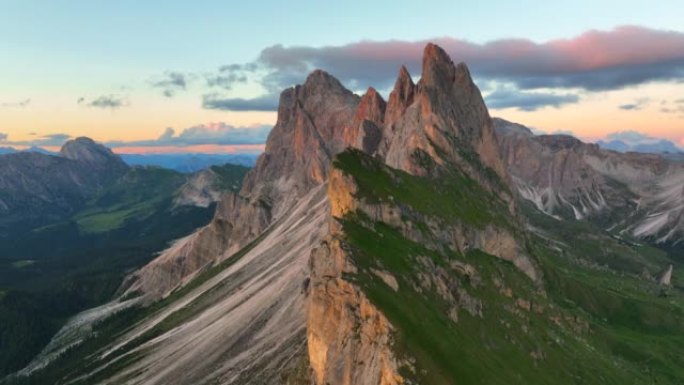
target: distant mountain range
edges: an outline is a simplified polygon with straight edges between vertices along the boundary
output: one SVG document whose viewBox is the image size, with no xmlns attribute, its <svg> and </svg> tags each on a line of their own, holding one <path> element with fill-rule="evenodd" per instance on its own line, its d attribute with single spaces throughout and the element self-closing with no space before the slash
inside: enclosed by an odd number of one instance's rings
<svg viewBox="0 0 684 385">
<path fill-rule="evenodd" d="M 184 173 L 191 173 L 214 166 L 228 163 L 250 167 L 254 165 L 259 154 L 254 153 L 238 154 L 216 154 L 194 153 L 175 153 L 153 154 L 118 154 L 128 165 L 157 166 L 175 170 Z M 36 146 L 24 150 L 17 150 L 12 147 L 0 147 L 0 155 L 17 153 L 22 152 L 33 152 L 51 155 L 59 154 Z"/>
<path fill-rule="evenodd" d="M 254 165 L 259 154 L 212 154 L 190 153 L 172 154 L 120 154 L 121 158 L 129 165 L 152 165 L 170 169 L 185 173 L 190 173 L 209 168 L 210 166 L 221 165 L 228 163 L 250 167 Z"/>
<path fill-rule="evenodd" d="M 683 153 L 683 150 L 669 140 L 662 139 L 662 140 L 644 143 L 636 143 L 628 144 L 627 142 L 620 140 L 603 141 L 603 140 L 596 142 L 602 148 L 619 152 L 628 152 L 651 153 L 658 153 L 660 154 L 665 153 L 676 154 Z"/>
</svg>

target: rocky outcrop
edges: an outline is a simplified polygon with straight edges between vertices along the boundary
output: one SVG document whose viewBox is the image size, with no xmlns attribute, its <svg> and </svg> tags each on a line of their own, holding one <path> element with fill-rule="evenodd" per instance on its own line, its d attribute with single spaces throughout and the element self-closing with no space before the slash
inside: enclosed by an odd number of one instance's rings
<svg viewBox="0 0 684 385">
<path fill-rule="evenodd" d="M 397 361 L 391 348 L 391 335 L 392 327 L 384 315 L 373 305 L 359 288 L 343 278 L 343 274 L 355 272 L 355 268 L 348 258 L 339 238 L 338 224 L 332 222 L 331 234 L 312 254 L 310 263 L 312 277 L 307 320 L 307 334 L 309 361 L 313 372 L 314 383 L 318 385 L 332 384 L 349 385 L 387 385 L 404 384 L 403 378 L 398 374 Z"/>
<path fill-rule="evenodd" d="M 661 276 L 658 281 L 660 285 L 667 286 L 671 286 L 672 283 L 671 283 L 673 271 L 673 266 L 671 263 L 666 270 Z"/>
<path fill-rule="evenodd" d="M 175 206 L 188 206 L 207 207 L 216 202 L 220 201 L 223 193 L 228 192 L 238 192 L 248 168 L 231 164 L 227 164 L 222 166 L 213 166 L 192 174 L 178 191 L 174 200 Z"/>
</svg>

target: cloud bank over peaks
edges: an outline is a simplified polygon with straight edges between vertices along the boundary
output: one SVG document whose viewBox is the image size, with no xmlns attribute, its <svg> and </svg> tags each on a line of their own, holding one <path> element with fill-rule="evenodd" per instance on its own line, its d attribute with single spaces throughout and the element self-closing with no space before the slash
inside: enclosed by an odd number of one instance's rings
<svg viewBox="0 0 684 385">
<path fill-rule="evenodd" d="M 110 141 L 105 143 L 106 145 L 114 148 L 121 147 L 184 147 L 208 145 L 221 146 L 231 146 L 260 145 L 264 144 L 272 126 L 264 124 L 258 124 L 247 126 L 235 126 L 222 122 L 202 124 L 190 127 L 177 131 L 171 127 L 166 128 L 163 132 L 157 139 L 130 141 Z"/>
<path fill-rule="evenodd" d="M 556 106 L 576 102 L 577 96 L 566 92 L 560 95 L 553 93 L 528 95 L 525 91 L 547 89 L 598 91 L 615 90 L 655 81 L 684 81 L 684 33 L 634 26 L 625 26 L 606 31 L 591 30 L 572 38 L 546 41 L 539 43 L 526 39 L 506 38 L 483 43 L 475 43 L 453 37 L 415 41 L 362 41 L 344 45 L 319 47 L 274 45 L 263 49 L 254 62 L 222 66 L 216 76 L 223 76 L 228 86 L 253 76 L 267 94 L 255 99 L 205 97 L 204 108 L 233 110 L 266 109 L 265 101 L 274 101 L 279 91 L 302 81 L 311 70 L 320 68 L 334 75 L 351 90 L 372 86 L 378 89 L 388 89 L 393 83 L 397 69 L 403 64 L 414 74 L 419 74 L 421 53 L 426 43 L 433 42 L 443 47 L 455 61 L 465 61 L 478 81 L 494 81 L 511 84 L 519 95 L 514 95 L 509 91 L 499 93 L 496 103 L 502 106 L 533 110 L 545 105 Z"/>
</svg>

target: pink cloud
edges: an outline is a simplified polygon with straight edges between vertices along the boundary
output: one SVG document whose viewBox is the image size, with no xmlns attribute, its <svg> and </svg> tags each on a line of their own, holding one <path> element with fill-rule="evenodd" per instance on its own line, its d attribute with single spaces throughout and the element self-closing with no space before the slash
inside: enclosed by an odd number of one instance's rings
<svg viewBox="0 0 684 385">
<path fill-rule="evenodd" d="M 416 75 L 420 70 L 420 59 L 423 48 L 429 40 L 445 48 L 455 61 L 465 61 L 476 75 L 487 78 L 510 81 L 522 88 L 557 87 L 578 87 L 588 89 L 613 89 L 655 80 L 684 79 L 684 33 L 633 26 L 624 26 L 608 31 L 591 30 L 575 37 L 538 43 L 524 39 L 502 39 L 480 44 L 450 37 L 418 41 L 363 41 L 340 46 L 314 47 L 299 46 L 287 47 L 280 45 L 265 48 L 257 61 L 261 68 L 267 68 L 274 71 L 264 79 L 272 88 L 275 81 L 281 87 L 290 85 L 296 79 L 302 79 L 311 69 L 320 68 L 333 74 L 349 85 L 358 85 L 362 88 L 368 85 L 383 87 L 391 84 L 399 65 L 404 64 Z"/>
</svg>

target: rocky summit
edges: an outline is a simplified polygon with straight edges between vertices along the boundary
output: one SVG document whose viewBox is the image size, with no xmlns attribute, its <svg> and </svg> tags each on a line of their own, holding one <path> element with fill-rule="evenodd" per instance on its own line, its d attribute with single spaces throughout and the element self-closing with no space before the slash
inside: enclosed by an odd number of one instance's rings
<svg viewBox="0 0 684 385">
<path fill-rule="evenodd" d="M 0 156 L 0 230 L 0 234 L 10 230 L 24 230 L 38 224 L 61 218 L 73 213 L 100 189 L 110 184 L 125 173 L 129 168 L 121 159 L 107 148 L 87 138 L 79 138 L 66 142 L 57 156 L 34 152 L 19 152 Z"/>
<path fill-rule="evenodd" d="M 325 71 L 313 71 L 304 83 L 281 92 L 277 119 L 256 166 L 247 173 L 241 188 L 221 194 L 212 222 L 174 243 L 150 263 L 128 275 L 113 301 L 71 319 L 39 357 L 11 379 L 77 384 L 301 384 L 324 385 L 463 384 L 614 384 L 681 383 L 684 379 L 684 300 L 677 249 L 665 249 L 661 241 L 675 248 L 681 238 L 681 167 L 663 158 L 610 152 L 565 136 L 536 136 L 524 126 L 492 118 L 466 64 L 453 62 L 441 47 L 429 43 L 423 51 L 422 72 L 417 83 L 403 66 L 387 101 L 372 87 L 358 97 Z M 74 143 L 61 151 L 64 159 L 100 164 L 108 154 Z M 201 177 L 185 194 L 196 199 L 206 184 Z"/>
</svg>

